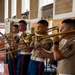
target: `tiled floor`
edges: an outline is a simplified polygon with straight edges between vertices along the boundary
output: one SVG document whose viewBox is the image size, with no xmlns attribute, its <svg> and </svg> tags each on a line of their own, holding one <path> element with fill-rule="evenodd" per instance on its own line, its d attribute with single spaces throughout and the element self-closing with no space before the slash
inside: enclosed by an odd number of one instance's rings
<svg viewBox="0 0 75 75">
<path fill-rule="evenodd" d="M 0 51 L 0 75 L 9 75 L 8 70 L 8 64 L 4 64 L 4 58 L 7 57 L 3 54 L 4 52 L 5 51 Z M 4 74 L 1 73 L 4 72 Z"/>
<path fill-rule="evenodd" d="M 4 64 L 4 75 L 9 75 L 8 70 L 8 64 Z"/>
</svg>

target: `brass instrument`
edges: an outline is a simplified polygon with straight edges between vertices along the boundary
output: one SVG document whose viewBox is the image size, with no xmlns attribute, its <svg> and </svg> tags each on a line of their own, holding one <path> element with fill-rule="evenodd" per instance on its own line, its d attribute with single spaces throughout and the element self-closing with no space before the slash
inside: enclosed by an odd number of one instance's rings
<svg viewBox="0 0 75 75">
<path fill-rule="evenodd" d="M 20 40 L 20 44 L 24 44 L 25 42 L 26 44 L 30 44 L 31 47 L 33 43 L 31 43 L 34 37 L 34 36 L 38 36 L 39 35 L 38 33 L 26 34 L 24 31 L 23 33 Z M 55 27 L 49 28 L 47 29 L 48 32 L 56 30 L 59 31 L 59 28 L 57 26 L 54 26 Z M 31 43 L 31 44 L 30 43 Z"/>
<path fill-rule="evenodd" d="M 50 39 L 48 40 L 48 39 L 41 41 L 40 39 L 41 42 L 38 42 L 37 37 L 37 35 L 38 37 L 40 33 L 36 32 L 37 33 L 34 33 L 27 35 L 25 39 L 24 40 L 25 42 L 29 44 L 29 46 L 35 46 L 35 44 L 40 44 L 38 43 L 43 44 L 42 42 L 45 41 L 47 40 L 48 41 L 50 40 L 52 45 L 52 41 Z M 47 29 L 47 33 L 48 32 L 52 31 L 57 30 L 58 33 L 59 29 L 56 25 L 55 27 L 49 28 Z M 46 46 L 48 45 L 46 44 L 45 44 Z M 43 45 L 42 44 L 42 46 L 43 46 Z M 47 48 L 48 48 L 48 47 L 47 46 Z M 47 42 L 47 43 L 48 43 L 48 42 Z"/>
<path fill-rule="evenodd" d="M 24 40 L 27 36 L 28 35 L 24 32 L 22 32 L 22 35 L 21 33 L 19 44 L 24 44 L 26 42 Z"/>
<path fill-rule="evenodd" d="M 75 32 L 75 30 L 71 30 L 73 31 L 62 32 L 64 33 L 59 33 L 48 35 L 42 36 L 44 35 L 38 35 L 37 37 L 37 41 L 39 41 L 43 39 L 50 38 L 48 37 L 53 37 L 61 35 L 70 33 Z"/>
<path fill-rule="evenodd" d="M 27 36 L 24 40 L 26 42 L 31 42 L 32 38 L 31 37 L 36 35 L 34 34 L 30 34 L 28 35 Z"/>
<path fill-rule="evenodd" d="M 11 51 L 5 52 L 2 54 L 7 54 L 16 52 L 21 51 L 21 49 L 17 49 L 15 50 L 14 50 L 10 52 Z M 24 47 L 26 48 L 21 48 L 24 49 L 28 49 L 33 47 Z M 3 48 L 5 51 L 5 49 L 8 50 L 10 48 Z M 1 49 L 0 48 L 0 50 L 1 50 Z M 0 55 L 1 55 L 1 54 L 0 53 Z"/>
<path fill-rule="evenodd" d="M 10 41 L 10 42 L 3 36 L 0 37 L 7 40 L 6 41 L 6 42 L 0 45 L 1 46 L 7 44 L 9 44 L 9 47 L 7 48 L 1 48 L 0 51 L 3 50 L 8 50 L 6 49 L 10 50 L 8 49 L 13 50 L 15 46 L 16 48 L 20 43 L 21 45 L 22 41 L 27 35 L 28 34 L 23 34 L 21 38 L 22 39 L 21 41 L 20 38 L 18 35 L 10 34 L 9 33 L 9 37 L 7 37 Z M 18 43 L 15 45 L 12 43 L 14 42 Z M 6 36 L 8 35 L 7 33 Z M 19 39 L 20 41 L 19 43 Z"/>
<path fill-rule="evenodd" d="M 0 42 L 4 42 L 0 44 L 0 46 L 3 46 L 11 41 L 9 40 L 8 35 L 9 34 L 2 34 L 0 31 L 0 36 L 1 34 L 0 38 Z"/>
<path fill-rule="evenodd" d="M 0 46 L 4 45 L 4 47 L 6 48 L 1 48 L 0 51 L 2 50 L 3 51 L 9 50 L 7 51 L 10 52 L 11 57 L 13 58 L 13 53 L 12 55 L 11 51 L 16 50 L 18 46 L 13 44 L 13 42 L 18 42 L 19 38 L 16 34 L 15 37 L 13 33 L 3 35 L 4 34 L 0 33 L 2 36 L 0 37 L 3 38 L 4 42 L 4 43 L 0 45 Z M 7 46 L 5 47 L 5 45 L 8 44 L 9 46 L 8 48 Z M 13 45 L 14 45 L 14 46 L 13 47 Z"/>
<path fill-rule="evenodd" d="M 46 36 L 39 35 L 37 36 L 37 41 L 43 40 L 42 39 L 45 39 L 51 37 L 59 36 L 59 35 L 68 34 L 69 33 L 75 32 L 75 30 L 69 31 L 68 32 L 58 33 L 57 34 L 46 35 Z M 19 49 L 12 51 L 11 52 L 16 52 L 16 51 L 19 51 Z M 5 54 L 9 54 L 10 52 L 6 52 Z M 27 48 L 24 48 L 24 49 L 27 49 Z M 1 49 L 0 49 L 1 50 Z M 21 50 L 21 49 L 20 50 Z"/>
<path fill-rule="evenodd" d="M 49 28 L 48 27 L 47 32 L 51 32 L 52 31 L 57 30 L 58 33 L 59 31 L 59 30 L 58 26 L 53 26 L 55 27 Z"/>
<path fill-rule="evenodd" d="M 35 33 L 33 33 L 26 36 L 24 40 L 26 42 L 31 42 L 32 41 L 31 38 L 33 36 L 39 36 L 39 33 L 37 32 Z M 47 32 L 51 32 L 52 31 L 57 30 L 57 32 L 59 32 L 59 28 L 57 26 L 53 26 L 55 27 L 49 28 L 48 27 Z"/>
<path fill-rule="evenodd" d="M 70 33 L 75 32 L 75 30 L 73 30 L 71 31 L 60 33 L 53 34 L 49 35 L 43 35 L 45 36 L 41 35 L 40 35 L 36 33 L 32 34 L 28 34 L 28 36 L 25 32 L 24 35 L 23 34 L 22 39 L 25 43 L 33 41 L 31 39 L 32 36 L 36 36 L 38 42 L 44 39 L 57 36 L 60 35 L 66 34 Z M 49 28 L 48 29 L 48 33 L 50 31 L 54 31 L 55 30 L 59 31 L 59 29 L 56 25 L 55 27 Z M 17 52 L 15 51 L 17 50 L 13 51 L 13 52 Z M 18 45 L 18 44 L 17 43 L 17 45 Z M 15 44 L 15 46 L 16 46 L 16 45 Z M 11 45 L 11 47 L 12 47 L 12 46 Z M 0 50 L 1 50 L 1 49 L 0 48 Z"/>
</svg>

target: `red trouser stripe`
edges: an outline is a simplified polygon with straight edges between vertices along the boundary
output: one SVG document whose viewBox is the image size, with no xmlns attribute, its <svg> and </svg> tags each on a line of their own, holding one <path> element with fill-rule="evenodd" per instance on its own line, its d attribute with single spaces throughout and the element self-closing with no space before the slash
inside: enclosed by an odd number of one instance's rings
<svg viewBox="0 0 75 75">
<path fill-rule="evenodd" d="M 12 60 L 13 64 L 12 62 L 13 66 L 13 71 L 14 73 L 12 74 L 16 75 L 15 72 L 16 74 L 15 69 L 14 65 L 15 67 L 14 60 L 13 58 Z"/>
<path fill-rule="evenodd" d="M 38 66 L 38 75 L 41 75 L 41 68 L 42 62 L 40 62 Z"/>
<path fill-rule="evenodd" d="M 23 66 L 24 62 L 24 56 L 22 56 L 22 62 L 21 69 L 20 73 L 21 71 L 20 75 L 22 75 Z"/>
</svg>

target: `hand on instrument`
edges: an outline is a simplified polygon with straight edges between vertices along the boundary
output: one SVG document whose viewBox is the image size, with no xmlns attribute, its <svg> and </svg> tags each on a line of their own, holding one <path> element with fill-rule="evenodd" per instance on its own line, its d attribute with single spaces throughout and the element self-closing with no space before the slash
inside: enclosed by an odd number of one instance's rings
<svg viewBox="0 0 75 75">
<path fill-rule="evenodd" d="M 11 45 L 16 45 L 17 43 L 15 40 L 13 41 L 11 41 Z"/>
<path fill-rule="evenodd" d="M 40 53 L 43 49 L 41 45 L 37 45 L 34 49 L 40 51 Z"/>
<path fill-rule="evenodd" d="M 55 37 L 53 37 L 53 42 L 60 42 L 61 39 L 57 36 Z"/>
<path fill-rule="evenodd" d="M 27 47 L 26 46 L 25 44 L 21 44 L 17 47 L 19 47 L 19 49 L 23 49 Z"/>
</svg>

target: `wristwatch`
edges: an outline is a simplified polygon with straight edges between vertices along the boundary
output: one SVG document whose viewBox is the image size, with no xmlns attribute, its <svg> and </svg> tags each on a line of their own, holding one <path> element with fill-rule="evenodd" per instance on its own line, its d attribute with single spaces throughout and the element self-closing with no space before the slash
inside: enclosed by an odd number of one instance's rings
<svg viewBox="0 0 75 75">
<path fill-rule="evenodd" d="M 59 42 L 55 41 L 57 42 L 52 43 L 55 45 L 59 45 Z"/>
</svg>

